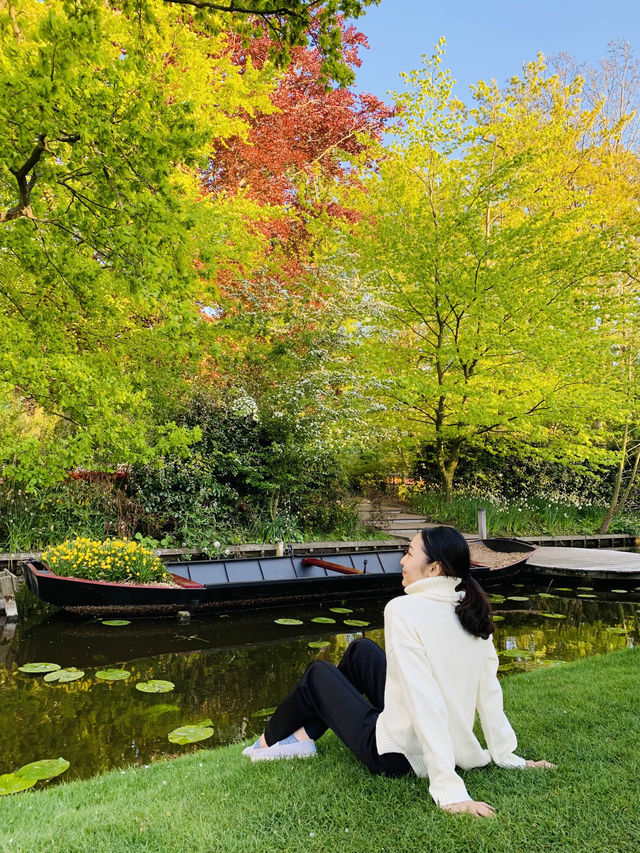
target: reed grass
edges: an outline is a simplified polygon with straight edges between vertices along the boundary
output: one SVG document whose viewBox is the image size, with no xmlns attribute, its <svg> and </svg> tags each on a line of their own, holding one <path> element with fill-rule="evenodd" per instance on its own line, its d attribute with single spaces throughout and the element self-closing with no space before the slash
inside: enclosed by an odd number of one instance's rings
<svg viewBox="0 0 640 853">
<path fill-rule="evenodd" d="M 490 535 L 536 536 L 595 535 L 599 530 L 606 511 L 606 507 L 555 502 L 538 498 L 508 501 L 498 501 L 493 496 L 481 497 L 456 494 L 449 503 L 445 502 L 441 494 L 434 492 L 415 492 L 407 491 L 405 498 L 411 509 L 424 515 L 431 522 L 448 524 L 466 531 L 477 529 L 477 514 L 479 509 L 485 509 L 487 514 L 487 530 Z M 613 519 L 609 533 L 627 533 L 631 535 L 640 535 L 640 514 L 635 513 Z"/>
</svg>

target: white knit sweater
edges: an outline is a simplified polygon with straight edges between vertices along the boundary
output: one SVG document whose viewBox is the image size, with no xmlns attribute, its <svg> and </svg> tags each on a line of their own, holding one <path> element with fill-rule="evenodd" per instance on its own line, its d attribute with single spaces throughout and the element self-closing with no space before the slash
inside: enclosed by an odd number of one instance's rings
<svg viewBox="0 0 640 853">
<path fill-rule="evenodd" d="M 417 581 L 405 587 L 405 595 L 391 600 L 385 608 L 385 645 L 388 662 L 384 706 L 376 725 L 376 740 L 379 753 L 397 752 L 405 755 L 417 775 L 429 778 L 429 792 L 437 804 L 444 805 L 470 799 L 464 783 L 455 770 L 456 765 L 464 769 L 484 766 L 492 760 L 502 767 L 522 767 L 526 761 L 514 753 L 517 743 L 515 734 L 504 713 L 501 687 L 497 678 L 498 658 L 491 638 L 484 640 L 464 631 L 455 612 L 455 606 L 463 594 L 454 590 L 460 579 L 438 576 Z M 472 731 L 477 709 L 488 749 L 483 749 Z"/>
</svg>

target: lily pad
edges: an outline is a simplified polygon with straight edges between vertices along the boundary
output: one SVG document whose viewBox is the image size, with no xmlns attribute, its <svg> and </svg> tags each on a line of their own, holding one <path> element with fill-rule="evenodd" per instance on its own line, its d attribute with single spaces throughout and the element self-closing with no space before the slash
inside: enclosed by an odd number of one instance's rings
<svg viewBox="0 0 640 853">
<path fill-rule="evenodd" d="M 550 612 L 541 612 L 541 615 L 547 617 L 547 618 L 558 619 L 565 619 L 567 618 L 565 614 Z"/>
<path fill-rule="evenodd" d="M 351 619 L 346 619 L 348 620 L 344 620 L 344 624 L 348 626 L 359 627 L 364 627 L 369 626 L 370 623 L 367 621 Z"/>
<path fill-rule="evenodd" d="M 577 597 L 585 599 L 592 599 L 596 598 L 596 595 L 587 593 L 578 593 Z"/>
<path fill-rule="evenodd" d="M 170 742 L 182 745 L 198 742 L 210 738 L 213 734 L 212 721 L 208 719 L 199 721 L 197 723 L 180 727 L 169 733 L 168 738 Z"/>
<path fill-rule="evenodd" d="M 556 588 L 556 591 L 559 592 L 572 592 L 574 591 L 573 588 Z"/>
<path fill-rule="evenodd" d="M 498 594 L 490 594 L 488 597 L 490 602 L 494 604 L 499 604 L 504 602 L 505 600 L 505 596 Z"/>
<path fill-rule="evenodd" d="M 128 625 L 132 623 L 128 620 L 115 619 L 113 620 L 103 620 L 102 623 L 104 625 L 116 627 Z"/>
<path fill-rule="evenodd" d="M 173 691 L 176 685 L 170 681 L 151 679 L 147 682 L 138 682 L 135 686 L 138 691 L 145 693 L 163 693 Z"/>
<path fill-rule="evenodd" d="M 516 601 L 528 601 L 530 597 L 526 596 L 508 596 L 507 600 Z"/>
<path fill-rule="evenodd" d="M 284 625 L 302 625 L 303 621 L 298 619 L 288 618 L 280 618 L 273 621 L 277 624 Z"/>
<path fill-rule="evenodd" d="M 46 759 L 33 762 L 22 767 L 16 771 L 14 775 L 34 782 L 50 779 L 63 773 L 69 768 L 71 762 L 61 757 L 54 759 Z"/>
<path fill-rule="evenodd" d="M 340 607 L 333 607 L 329 608 L 331 612 L 342 614 L 346 614 L 353 613 L 353 610 L 348 608 Z"/>
<path fill-rule="evenodd" d="M 628 590 L 624 589 L 611 589 L 612 594 L 613 593 L 620 594 L 626 594 Z"/>
<path fill-rule="evenodd" d="M 60 665 L 53 663 L 27 663 L 17 668 L 22 672 L 32 674 L 36 674 L 49 673 L 61 669 Z"/>
<path fill-rule="evenodd" d="M 328 647 L 331 643 L 328 641 L 312 641 L 308 643 L 308 647 L 319 649 Z"/>
<path fill-rule="evenodd" d="M 495 621 L 504 621 L 504 616 L 495 614 L 497 615 L 495 615 L 492 616 L 492 620 Z"/>
<path fill-rule="evenodd" d="M 270 716 L 277 710 L 276 706 L 268 708 L 264 708 L 252 713 L 251 717 L 256 718 Z"/>
<path fill-rule="evenodd" d="M 15 773 L 10 773 L 8 774 L 0 775 L 0 796 L 16 793 L 27 789 L 34 786 L 37 780 L 20 777 Z"/>
<path fill-rule="evenodd" d="M 51 682 L 68 683 L 82 678 L 85 674 L 85 672 L 74 667 L 68 667 L 70 668 L 60 669 L 49 673 L 44 676 L 44 682 Z"/>
<path fill-rule="evenodd" d="M 319 616 L 320 617 L 315 617 L 310 620 L 315 623 L 328 624 L 335 624 L 336 620 L 332 618 Z"/>
<path fill-rule="evenodd" d="M 100 680 L 111 681 L 116 681 L 128 679 L 131 674 L 129 671 L 122 669 L 108 669 L 95 672 L 95 677 Z"/>
<path fill-rule="evenodd" d="M 540 593 L 537 595 L 541 598 L 552 598 L 556 597 L 554 594 L 550 593 L 542 592 L 544 593 Z"/>
<path fill-rule="evenodd" d="M 580 586 L 576 587 L 576 589 L 584 591 L 592 591 L 593 589 L 593 587 L 587 586 Z"/>
</svg>

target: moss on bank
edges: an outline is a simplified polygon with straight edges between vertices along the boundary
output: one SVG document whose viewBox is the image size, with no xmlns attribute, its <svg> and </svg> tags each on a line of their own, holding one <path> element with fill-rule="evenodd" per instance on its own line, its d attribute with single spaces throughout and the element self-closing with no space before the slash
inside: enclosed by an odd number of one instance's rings
<svg viewBox="0 0 640 853">
<path fill-rule="evenodd" d="M 215 750 L 202 750 L 178 759 L 111 773 L 83 782 L 74 782 L 3 798 L 0 802 L 0 851 L 46 851 L 185 853 L 264 853 L 268 851 L 352 853 L 408 853 L 415 851 L 472 851 L 476 853 L 552 850 L 556 853 L 635 853 L 640 845 L 640 716 L 637 709 L 640 650 L 626 650 L 512 677 L 503 682 L 507 710 L 520 739 L 520 753 L 531 758 L 544 757 L 559 764 L 558 771 L 508 771 L 493 767 L 464 773 L 471 795 L 494 804 L 499 814 L 493 821 L 450 815 L 435 807 L 428 796 L 426 780 L 394 780 L 372 777 L 333 736 L 322 739 L 317 759 L 249 765 L 237 745 Z"/>
</svg>

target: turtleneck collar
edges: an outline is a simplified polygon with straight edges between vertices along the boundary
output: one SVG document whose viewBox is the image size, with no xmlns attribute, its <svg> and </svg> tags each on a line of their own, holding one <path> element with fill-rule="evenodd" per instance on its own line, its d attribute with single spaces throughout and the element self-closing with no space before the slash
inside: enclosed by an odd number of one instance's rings
<svg viewBox="0 0 640 853">
<path fill-rule="evenodd" d="M 464 595 L 464 591 L 456 591 L 455 587 L 460 583 L 460 578 L 450 577 L 439 575 L 438 576 L 425 578 L 416 581 L 408 585 L 404 590 L 406 594 L 422 594 L 434 600 L 450 602 L 456 602 Z"/>
</svg>

